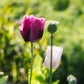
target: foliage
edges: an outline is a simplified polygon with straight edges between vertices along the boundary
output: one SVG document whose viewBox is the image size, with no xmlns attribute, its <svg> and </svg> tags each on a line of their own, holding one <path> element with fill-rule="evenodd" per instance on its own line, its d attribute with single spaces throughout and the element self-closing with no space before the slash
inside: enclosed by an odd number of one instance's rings
<svg viewBox="0 0 84 84">
<path fill-rule="evenodd" d="M 53 4 L 55 10 L 63 10 L 67 8 L 69 6 L 70 0 L 52 0 L 52 4 Z"/>
<path fill-rule="evenodd" d="M 27 74 L 30 69 L 30 55 L 31 57 L 30 50 L 30 43 L 25 43 L 22 38 L 19 31 L 19 25 L 21 21 L 21 19 L 24 15 L 33 14 L 37 16 L 46 18 L 46 22 L 48 20 L 57 20 L 61 23 L 58 26 L 58 30 L 56 34 L 55 32 L 54 39 L 54 45 L 61 46 L 64 48 L 63 53 L 62 60 L 58 69 L 53 72 L 53 84 L 56 80 L 57 84 L 63 84 L 67 84 L 67 83 L 66 79 L 69 74 L 72 74 L 76 76 L 78 80 L 78 84 L 82 84 L 83 83 L 84 75 L 84 67 L 83 69 L 84 61 L 84 18 L 84 0 L 76 1 L 78 0 L 70 0 L 69 1 L 70 2 L 66 2 L 66 6 L 64 6 L 63 1 L 67 1 L 69 0 L 65 0 L 22 0 L 0 0 L 0 71 L 2 71 L 9 76 L 8 81 L 8 83 L 15 84 L 26 84 L 28 80 Z M 44 52 L 46 51 L 47 45 L 50 45 L 50 38 L 49 40 L 50 35 L 47 31 L 47 23 L 46 23 L 43 37 L 39 42 L 35 43 L 34 44 L 34 52 L 35 60 L 37 59 L 36 63 L 38 67 L 33 67 L 33 70 L 39 70 L 40 67 L 41 74 L 35 73 L 35 71 L 33 72 L 34 76 L 33 75 L 33 80 L 38 81 L 40 80 L 40 83 L 43 83 L 44 81 L 48 82 L 49 78 L 49 76 L 47 73 L 46 77 L 47 76 L 45 79 L 44 73 L 46 72 L 48 73 L 48 70 L 42 66 L 44 58 Z M 59 5 L 58 4 L 59 1 L 62 1 L 59 3 L 63 4 L 61 6 Z M 53 2 L 55 2 L 55 5 L 53 5 Z M 56 9 L 53 8 L 56 7 Z"/>
</svg>

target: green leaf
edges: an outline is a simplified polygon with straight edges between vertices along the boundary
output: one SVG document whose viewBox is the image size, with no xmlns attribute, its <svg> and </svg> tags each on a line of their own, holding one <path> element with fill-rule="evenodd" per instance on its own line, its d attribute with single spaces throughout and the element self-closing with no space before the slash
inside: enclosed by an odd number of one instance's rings
<svg viewBox="0 0 84 84">
<path fill-rule="evenodd" d="M 12 65 L 12 71 L 13 81 L 15 82 L 17 79 L 17 67 L 15 62 L 13 62 Z"/>
<path fill-rule="evenodd" d="M 37 55 L 36 56 L 34 60 L 33 66 L 32 77 L 31 84 L 43 84 L 44 81 L 42 76 L 41 75 L 41 68 L 42 60 L 41 56 Z M 29 72 L 29 76 L 30 76 L 30 70 Z M 40 82 L 39 80 L 40 78 Z M 29 77 L 29 78 L 30 78 L 31 77 Z"/>
<path fill-rule="evenodd" d="M 53 83 L 54 84 L 59 84 L 60 80 L 58 80 Z"/>
</svg>

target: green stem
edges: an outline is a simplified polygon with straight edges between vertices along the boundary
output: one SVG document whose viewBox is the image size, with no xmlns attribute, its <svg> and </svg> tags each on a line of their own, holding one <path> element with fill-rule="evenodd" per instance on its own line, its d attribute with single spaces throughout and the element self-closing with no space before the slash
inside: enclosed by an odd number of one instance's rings
<svg viewBox="0 0 84 84">
<path fill-rule="evenodd" d="M 31 68 L 30 75 L 30 79 L 29 84 L 31 84 L 32 74 L 32 73 L 33 61 L 34 57 L 33 56 L 33 43 L 31 43 Z"/>
<path fill-rule="evenodd" d="M 53 34 L 51 34 L 51 52 L 50 63 L 50 79 L 49 84 L 52 84 L 52 52 L 53 40 Z"/>
</svg>

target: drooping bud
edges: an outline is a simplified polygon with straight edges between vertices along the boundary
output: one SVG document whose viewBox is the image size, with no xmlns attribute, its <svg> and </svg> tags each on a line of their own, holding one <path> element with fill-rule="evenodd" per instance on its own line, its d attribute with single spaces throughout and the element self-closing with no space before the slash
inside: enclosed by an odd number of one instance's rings
<svg viewBox="0 0 84 84">
<path fill-rule="evenodd" d="M 71 84 L 77 84 L 77 80 L 75 76 L 71 75 L 70 74 L 67 78 L 68 83 Z"/>
</svg>

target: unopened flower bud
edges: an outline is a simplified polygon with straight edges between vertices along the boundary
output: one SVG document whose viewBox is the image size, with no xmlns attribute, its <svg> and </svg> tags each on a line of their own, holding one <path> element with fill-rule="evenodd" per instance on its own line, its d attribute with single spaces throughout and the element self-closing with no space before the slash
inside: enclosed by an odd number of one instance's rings
<svg viewBox="0 0 84 84">
<path fill-rule="evenodd" d="M 71 75 L 70 74 L 67 78 L 68 83 L 71 84 L 77 84 L 77 80 L 75 76 Z"/>
</svg>

